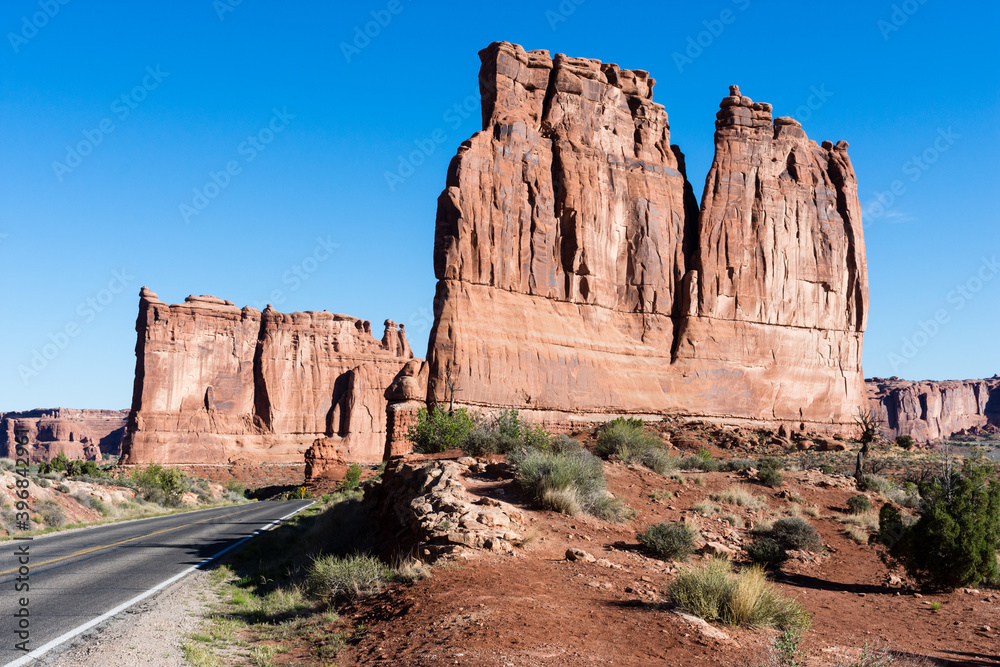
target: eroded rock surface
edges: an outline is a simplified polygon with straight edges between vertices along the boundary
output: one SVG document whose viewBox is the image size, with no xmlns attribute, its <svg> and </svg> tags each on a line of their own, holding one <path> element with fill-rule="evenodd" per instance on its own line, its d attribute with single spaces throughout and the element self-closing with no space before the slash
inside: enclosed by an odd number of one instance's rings
<svg viewBox="0 0 1000 667">
<path fill-rule="evenodd" d="M 855 177 L 844 142 L 815 144 L 792 118 L 772 119 L 770 104 L 754 103 L 734 86 L 721 104 L 716 123 L 716 152 L 699 215 L 680 150 L 671 144 L 666 110 L 651 99 L 655 81 L 644 71 L 497 43 L 480 52 L 484 129 L 463 144 L 451 164 L 438 208 L 434 263 L 438 282 L 429 352 L 428 400 L 445 401 L 449 368 L 462 404 L 480 408 L 509 407 L 545 422 L 598 421 L 615 414 L 682 414 L 770 423 L 787 422 L 827 431 L 843 430 L 865 398 L 860 352 L 867 308 L 866 266 Z"/>
<path fill-rule="evenodd" d="M 383 340 L 374 339 L 369 322 L 344 315 L 314 311 L 285 314 L 268 307 L 263 312 L 209 296 L 190 296 L 181 304 L 168 305 L 146 288 L 142 289 L 137 323 L 136 376 L 124 459 L 125 463 L 227 463 L 238 459 L 253 463 L 301 463 L 305 451 L 315 440 L 326 439 L 328 447 L 323 451 L 332 458 L 361 463 L 380 462 L 385 449 L 386 390 L 402 367 L 413 357 L 402 326 L 386 319 Z"/>
<path fill-rule="evenodd" d="M 453 554 L 468 549 L 480 549 L 497 552 L 511 552 L 514 543 L 521 541 L 525 523 L 524 513 L 508 503 L 484 496 L 476 496 L 468 490 L 462 480 L 470 467 L 453 460 L 427 460 L 422 456 L 391 460 L 383 476 L 383 483 L 368 487 L 365 498 L 375 513 L 375 522 L 382 532 L 382 540 L 388 550 L 397 554 L 416 551 L 418 558 L 433 560 L 443 555 Z"/>
<path fill-rule="evenodd" d="M 928 381 L 916 382 L 892 378 L 874 378 L 867 381 L 868 393 L 872 406 L 879 415 L 886 433 L 891 436 L 909 435 L 919 442 L 928 442 L 956 435 L 997 433 L 1000 429 L 1000 376 L 979 380 Z"/>
<path fill-rule="evenodd" d="M 0 413 L 0 457 L 15 458 L 17 431 L 24 429 L 30 441 L 29 447 L 31 462 L 49 461 L 63 452 L 69 459 L 101 460 L 105 454 L 118 458 L 120 452 L 129 411 L 72 409 L 58 409 Z"/>
</svg>

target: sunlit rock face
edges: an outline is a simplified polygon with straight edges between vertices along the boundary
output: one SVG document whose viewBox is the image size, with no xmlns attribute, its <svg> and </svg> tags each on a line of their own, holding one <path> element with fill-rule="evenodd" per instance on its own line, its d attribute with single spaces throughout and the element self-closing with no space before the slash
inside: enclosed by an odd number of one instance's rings
<svg viewBox="0 0 1000 667">
<path fill-rule="evenodd" d="M 272 309 L 237 308 L 230 302 L 210 296 L 191 296 L 182 304 L 167 305 L 143 287 L 137 323 L 136 376 L 124 456 L 126 463 L 225 463 L 231 461 L 302 464 L 305 451 L 316 439 L 327 438 L 338 455 L 351 462 L 372 463 L 382 460 L 386 439 L 386 390 L 400 370 L 413 357 L 402 327 L 387 319 L 382 340 L 374 339 L 369 321 L 327 312 L 281 313 Z"/>
<path fill-rule="evenodd" d="M 866 266 L 855 175 L 843 142 L 815 144 L 792 118 L 773 119 L 770 105 L 753 102 L 733 86 L 717 114 L 714 159 L 698 211 L 680 150 L 671 144 L 667 111 L 653 100 L 654 80 L 645 72 L 496 42 L 480 53 L 483 130 L 464 143 L 451 163 L 437 213 L 434 265 L 438 281 L 428 359 L 428 399 L 447 400 L 478 408 L 512 407 L 549 424 L 599 421 L 615 414 L 687 414 L 734 421 L 787 422 L 817 430 L 841 431 L 866 399 L 860 354 L 867 309 Z"/>
</svg>

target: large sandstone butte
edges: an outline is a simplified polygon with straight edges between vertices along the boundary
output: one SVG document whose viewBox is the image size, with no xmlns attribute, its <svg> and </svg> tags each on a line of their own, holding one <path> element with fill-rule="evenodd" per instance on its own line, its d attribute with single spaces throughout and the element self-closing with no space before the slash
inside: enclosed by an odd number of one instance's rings
<svg viewBox="0 0 1000 667">
<path fill-rule="evenodd" d="M 889 436 L 908 435 L 921 442 L 939 440 L 955 435 L 996 433 L 1000 428 L 1000 376 L 979 380 L 926 381 L 916 382 L 892 378 L 874 378 L 867 381 L 869 398 Z"/>
<path fill-rule="evenodd" d="M 0 413 L 0 457 L 15 458 L 17 432 L 23 429 L 30 441 L 30 459 L 35 462 L 52 459 L 62 453 L 69 459 L 101 460 L 104 453 L 117 458 L 120 452 L 129 411 L 74 409 L 55 408 L 16 412 Z"/>
<path fill-rule="evenodd" d="M 387 319 L 381 342 L 372 336 L 370 322 L 327 312 L 280 313 L 269 307 L 261 311 L 209 296 L 189 296 L 183 304 L 167 305 L 145 287 L 141 290 L 137 332 L 135 385 L 123 458 L 123 463 L 225 463 L 233 462 L 302 464 L 306 450 L 317 440 L 329 458 L 369 464 L 382 460 L 386 442 L 386 390 L 400 370 L 413 357 L 402 327 Z"/>
<path fill-rule="evenodd" d="M 860 355 L 868 304 L 865 254 L 855 176 L 844 142 L 815 144 L 792 118 L 772 118 L 771 105 L 753 102 L 733 86 L 717 114 L 714 158 L 698 213 L 680 150 L 671 144 L 666 110 L 651 99 L 654 82 L 646 72 L 499 43 L 480 52 L 483 130 L 462 144 L 449 169 L 437 214 L 434 265 L 438 281 L 429 351 L 428 399 L 440 402 L 449 397 L 449 368 L 457 402 L 477 408 L 512 407 L 547 423 L 599 421 L 615 414 L 680 414 L 768 424 L 787 422 L 829 432 L 845 429 L 866 400 Z"/>
</svg>

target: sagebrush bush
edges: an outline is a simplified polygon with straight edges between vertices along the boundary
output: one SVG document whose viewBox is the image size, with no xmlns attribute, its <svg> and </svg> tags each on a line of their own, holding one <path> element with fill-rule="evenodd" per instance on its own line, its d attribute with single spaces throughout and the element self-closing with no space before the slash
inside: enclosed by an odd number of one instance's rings
<svg viewBox="0 0 1000 667">
<path fill-rule="evenodd" d="M 646 466 L 646 461 L 652 461 L 650 452 L 660 451 L 665 453 L 664 444 L 657 436 L 645 430 L 643 421 L 639 419 L 619 417 L 602 426 L 598 433 L 595 451 L 599 456 L 605 457 L 616 456 L 626 463 L 638 463 Z"/>
<path fill-rule="evenodd" d="M 916 443 L 913 437 L 909 435 L 900 435 L 895 438 L 895 444 L 900 447 L 904 449 L 909 450 L 913 448 L 916 444 Z"/>
<path fill-rule="evenodd" d="M 551 434 L 540 427 L 523 421 L 516 410 L 502 410 L 494 416 L 476 420 L 474 427 L 470 430 L 465 440 L 460 446 L 464 452 L 472 456 L 481 456 L 491 454 L 506 454 L 518 448 L 531 448 L 545 451 L 550 448 Z"/>
<path fill-rule="evenodd" d="M 804 607 L 796 601 L 782 596 L 767 580 L 763 568 L 749 567 L 734 575 L 729 562 L 721 559 L 711 559 L 699 567 L 679 572 L 669 589 L 670 596 L 675 603 L 707 621 L 720 621 L 727 624 L 751 627 L 775 627 L 796 630 L 806 630 L 812 622 Z"/>
<path fill-rule="evenodd" d="M 776 457 L 767 457 L 763 457 L 757 461 L 757 469 L 763 469 L 767 468 L 775 470 L 780 470 L 784 469 L 784 462 L 780 459 Z"/>
<path fill-rule="evenodd" d="M 1000 584 L 997 555 L 1000 545 L 1000 479 L 990 462 L 966 459 L 960 471 L 953 472 L 949 477 L 922 484 L 920 490 L 923 500 L 917 521 L 909 526 L 893 505 L 886 503 L 880 510 L 878 540 L 888 548 L 887 560 L 903 565 L 909 574 L 925 585 L 936 589 L 949 590 L 961 587 L 974 587 L 984 583 L 992 585 Z"/>
<path fill-rule="evenodd" d="M 34 519 L 36 523 L 40 522 L 49 527 L 62 527 L 66 522 L 65 516 L 61 507 L 56 502 L 49 500 L 44 500 L 37 503 L 35 510 L 35 515 Z"/>
<path fill-rule="evenodd" d="M 823 474 L 828 475 L 832 475 L 836 473 L 836 470 L 834 466 L 827 464 L 822 464 L 819 469 Z"/>
<path fill-rule="evenodd" d="M 759 535 L 754 537 L 751 543 L 745 547 L 745 552 L 750 561 L 753 563 L 769 569 L 773 569 L 778 567 L 789 558 L 786 549 L 780 544 L 772 538 L 763 535 Z"/>
<path fill-rule="evenodd" d="M 559 434 L 552 438 L 550 446 L 551 451 L 558 454 L 562 454 L 575 453 L 583 450 L 583 445 L 575 439 L 565 434 Z"/>
<path fill-rule="evenodd" d="M 740 459 L 736 458 L 720 463 L 720 470 L 726 472 L 738 472 L 751 469 L 756 467 L 756 462 L 748 459 Z"/>
<path fill-rule="evenodd" d="M 645 530 L 638 534 L 638 541 L 651 552 L 662 559 L 671 560 L 683 560 L 696 550 L 694 541 L 697 535 L 696 529 L 687 523 L 666 521 L 650 526 Z"/>
<path fill-rule="evenodd" d="M 421 408 L 418 412 L 417 423 L 410 426 L 407 433 L 407 437 L 413 444 L 413 451 L 420 453 L 437 453 L 453 449 L 459 449 L 464 445 L 469 434 L 475 426 L 475 421 L 465 408 L 460 408 L 451 412 L 439 407 L 432 410 Z"/>
<path fill-rule="evenodd" d="M 343 599 L 356 600 L 379 592 L 387 581 L 392 579 L 392 570 L 375 557 L 368 555 L 354 555 L 343 557 L 324 555 L 316 558 L 308 567 L 306 585 L 309 592 L 318 597 L 339 600 Z"/>
<path fill-rule="evenodd" d="M 849 498 L 847 502 L 847 506 L 851 514 L 857 515 L 864 514 L 872 510 L 872 506 L 868 498 L 862 495 L 857 495 Z"/>
<path fill-rule="evenodd" d="M 787 549 L 793 549 L 815 551 L 822 549 L 822 543 L 819 535 L 815 528 L 806 521 L 800 517 L 786 517 L 777 520 L 772 526 L 768 536 Z"/>
<path fill-rule="evenodd" d="M 679 467 L 683 470 L 698 470 L 706 472 L 714 472 L 720 469 L 720 463 L 714 459 L 705 459 L 697 455 L 693 455 L 685 458 L 680 462 Z"/>
<path fill-rule="evenodd" d="M 762 484 L 771 488 L 780 488 L 783 484 L 784 480 L 782 475 L 776 469 L 767 467 L 768 468 L 762 468 L 758 471 L 757 478 Z"/>
<path fill-rule="evenodd" d="M 585 450 L 563 453 L 545 452 L 532 449 L 513 451 L 507 459 L 516 466 L 518 483 L 522 490 L 546 508 L 572 515 L 580 511 L 604 518 L 615 515 L 614 520 L 623 520 L 627 515 L 623 505 L 613 503 L 609 498 L 606 489 L 606 481 L 601 460 Z"/>
<path fill-rule="evenodd" d="M 864 491 L 876 492 L 881 494 L 885 494 L 891 492 L 895 486 L 893 482 L 883 477 L 872 474 L 866 474 L 861 477 L 857 484 L 859 490 Z"/>
</svg>

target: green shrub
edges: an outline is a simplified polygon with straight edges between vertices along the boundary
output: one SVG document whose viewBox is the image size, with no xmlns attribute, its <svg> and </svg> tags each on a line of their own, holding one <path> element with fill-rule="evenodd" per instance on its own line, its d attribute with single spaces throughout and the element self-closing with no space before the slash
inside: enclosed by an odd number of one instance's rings
<svg viewBox="0 0 1000 667">
<path fill-rule="evenodd" d="M 730 460 L 722 462 L 719 469 L 725 472 L 738 472 L 751 469 L 756 467 L 756 462 L 748 459 L 730 459 Z"/>
<path fill-rule="evenodd" d="M 903 565 L 911 576 L 929 587 L 946 590 L 962 587 L 973 587 L 984 583 L 994 585 L 1000 583 L 996 553 L 1000 547 L 1000 480 L 990 462 L 965 459 L 961 471 L 954 471 L 949 477 L 922 484 L 920 489 L 923 500 L 918 519 L 911 527 L 891 504 L 884 504 L 880 512 L 878 540 L 888 548 L 887 561 Z"/>
<path fill-rule="evenodd" d="M 904 449 L 909 450 L 913 448 L 916 444 L 916 443 L 913 437 L 909 435 L 900 435 L 895 438 L 895 444 L 900 447 Z"/>
<path fill-rule="evenodd" d="M 361 466 L 356 463 L 352 463 L 348 468 L 343 479 L 340 481 L 340 489 L 345 490 L 352 490 L 357 488 L 360 484 L 362 472 Z"/>
<path fill-rule="evenodd" d="M 826 464 L 822 464 L 819 468 L 822 473 L 826 475 L 832 475 L 836 473 L 836 469 L 832 465 Z"/>
<path fill-rule="evenodd" d="M 696 529 L 687 523 L 662 522 L 648 527 L 645 531 L 638 534 L 638 539 L 640 543 L 656 556 L 668 560 L 683 560 L 696 550 L 694 542 L 697 535 Z"/>
<path fill-rule="evenodd" d="M 582 451 L 583 445 L 575 439 L 565 434 L 560 434 L 551 439 L 550 449 L 553 453 L 560 454 L 576 453 Z"/>
<path fill-rule="evenodd" d="M 771 538 L 786 549 L 794 549 L 816 551 L 822 549 L 822 543 L 819 535 L 815 528 L 806 521 L 800 517 L 786 517 L 778 520 L 773 524 L 769 534 Z"/>
<path fill-rule="evenodd" d="M 391 580 L 393 575 L 392 570 L 372 555 L 355 555 L 344 557 L 325 555 L 316 558 L 308 567 L 306 585 L 309 592 L 318 597 L 336 600 L 356 600 L 379 592 L 385 583 Z"/>
<path fill-rule="evenodd" d="M 787 560 L 788 556 L 785 548 L 773 539 L 762 535 L 757 535 L 750 544 L 745 547 L 745 552 L 752 563 L 756 564 L 769 569 L 773 569 L 779 567 L 783 562 Z"/>
<path fill-rule="evenodd" d="M 186 491 L 191 490 L 192 482 L 177 468 L 165 468 L 159 464 L 154 463 L 144 468 L 132 470 L 131 480 L 139 492 L 145 500 L 170 507 L 180 506 L 180 496 Z"/>
<path fill-rule="evenodd" d="M 697 455 L 693 455 L 683 459 L 678 466 L 683 470 L 698 470 L 706 472 L 714 472 L 719 470 L 720 465 L 718 461 L 710 458 L 705 459 Z"/>
<path fill-rule="evenodd" d="M 644 455 L 651 450 L 664 448 L 663 442 L 655 435 L 646 431 L 642 419 L 619 417 L 602 426 L 598 433 L 595 451 L 599 456 L 605 457 L 616 456 L 626 463 L 635 462 L 640 463 Z"/>
<path fill-rule="evenodd" d="M 436 453 L 460 448 L 464 445 L 469 434 L 475 426 L 475 421 L 463 407 L 450 412 L 439 407 L 432 410 L 421 408 L 418 413 L 417 423 L 409 427 L 407 437 L 413 444 L 414 451 L 420 453 Z"/>
<path fill-rule="evenodd" d="M 661 475 L 666 475 L 677 468 L 679 461 L 677 457 L 671 456 L 663 447 L 655 446 L 645 451 L 639 459 L 639 463 L 649 469 Z"/>
<path fill-rule="evenodd" d="M 45 500 L 38 502 L 35 508 L 35 521 L 40 522 L 49 527 L 60 527 L 64 525 L 66 521 L 62 508 L 56 503 L 50 500 Z"/>
<path fill-rule="evenodd" d="M 895 486 L 893 482 L 883 477 L 872 474 L 864 474 L 857 484 L 859 490 L 871 492 L 876 492 L 881 494 L 888 493 L 893 490 Z"/>
<path fill-rule="evenodd" d="M 868 498 L 862 495 L 857 495 L 849 498 L 847 502 L 847 506 L 851 514 L 857 515 L 864 514 L 872 510 L 872 506 Z"/>
<path fill-rule="evenodd" d="M 727 624 L 751 627 L 776 627 L 795 630 L 806 630 L 810 624 L 809 615 L 801 604 L 794 600 L 782 596 L 767 580 L 763 568 L 749 567 L 734 576 L 729 562 L 721 559 L 711 559 L 699 567 L 679 572 L 668 590 L 675 603 L 707 621 L 720 621 Z"/>
<path fill-rule="evenodd" d="M 706 447 L 700 448 L 696 454 L 697 457 L 703 461 L 708 461 L 712 459 L 711 453 Z"/>
<path fill-rule="evenodd" d="M 222 486 L 228 493 L 243 497 L 245 497 L 247 488 L 245 484 L 235 479 L 229 479 Z"/>
<path fill-rule="evenodd" d="M 36 482 L 40 488 L 47 488 L 51 486 L 51 482 L 48 479 L 44 478 L 40 478 L 36 480 Z"/>
<path fill-rule="evenodd" d="M 91 508 L 99 512 L 103 516 L 109 516 L 111 513 L 111 508 L 103 501 L 97 497 L 90 497 L 90 504 Z"/>
<path fill-rule="evenodd" d="M 69 493 L 70 491 L 70 487 L 65 484 L 58 484 L 60 485 L 56 486 L 56 490 L 62 493 Z"/>
<path fill-rule="evenodd" d="M 757 461 L 757 467 L 759 470 L 763 469 L 784 470 L 784 462 L 780 459 L 776 457 L 763 457 Z"/>
<path fill-rule="evenodd" d="M 606 481 L 601 460 L 585 450 L 565 453 L 544 452 L 532 449 L 515 451 L 507 459 L 516 466 L 518 484 L 526 494 L 546 508 L 568 514 L 574 514 L 581 511 L 603 518 L 613 516 L 623 520 L 627 513 L 623 505 L 616 504 L 609 499 L 606 489 Z"/>
<path fill-rule="evenodd" d="M 711 499 L 725 504 L 734 505 L 747 508 L 749 510 L 760 511 L 766 509 L 768 505 L 766 497 L 761 495 L 754 495 L 750 488 L 742 485 L 735 485 L 716 493 L 710 495 Z"/>
<path fill-rule="evenodd" d="M 780 488 L 783 484 L 783 476 L 774 468 L 767 467 L 759 469 L 757 476 L 758 481 L 771 488 Z"/>
</svg>

